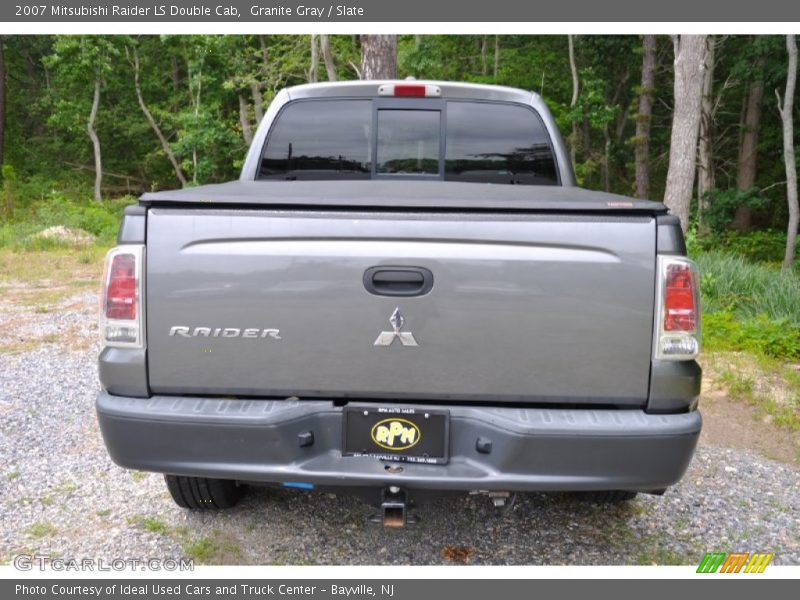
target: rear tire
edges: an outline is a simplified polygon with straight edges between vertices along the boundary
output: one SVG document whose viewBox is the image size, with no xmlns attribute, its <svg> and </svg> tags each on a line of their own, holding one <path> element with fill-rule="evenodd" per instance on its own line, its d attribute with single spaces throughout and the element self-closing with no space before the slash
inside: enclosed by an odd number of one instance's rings
<svg viewBox="0 0 800 600">
<path fill-rule="evenodd" d="M 584 492 L 579 494 L 580 498 L 586 501 L 599 504 L 617 504 L 629 501 L 633 499 L 637 496 L 637 492 L 622 490 L 607 490 L 603 491 Z"/>
<path fill-rule="evenodd" d="M 166 485 L 175 503 L 182 508 L 197 510 L 215 510 L 231 508 L 236 504 L 242 495 L 243 488 L 230 480 L 171 475 L 165 475 Z"/>
</svg>

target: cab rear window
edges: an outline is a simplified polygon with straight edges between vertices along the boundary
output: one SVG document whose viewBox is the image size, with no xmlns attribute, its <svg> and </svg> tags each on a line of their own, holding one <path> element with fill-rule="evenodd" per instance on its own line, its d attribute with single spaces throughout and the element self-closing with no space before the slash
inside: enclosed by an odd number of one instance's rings
<svg viewBox="0 0 800 600">
<path fill-rule="evenodd" d="M 279 115 L 270 132 L 261 160 L 259 179 L 369 179 L 371 175 L 372 105 L 371 100 L 326 100 L 298 102 L 288 105 Z"/>
<path fill-rule="evenodd" d="M 555 162 L 549 139 L 543 125 L 534 112 L 528 108 L 516 105 L 467 102 L 449 102 L 447 106 L 445 158 L 444 176 L 446 180 L 536 185 L 554 185 L 558 183 Z"/>
<path fill-rule="evenodd" d="M 469 182 L 526 185 L 557 185 L 559 181 L 552 146 L 541 119 L 531 108 L 514 104 L 452 100 L 419 106 L 412 98 L 406 103 L 385 106 L 378 101 L 357 99 L 337 100 L 319 99 L 290 103 L 280 113 L 268 136 L 261 160 L 259 179 L 307 180 L 318 179 L 438 179 Z"/>
</svg>

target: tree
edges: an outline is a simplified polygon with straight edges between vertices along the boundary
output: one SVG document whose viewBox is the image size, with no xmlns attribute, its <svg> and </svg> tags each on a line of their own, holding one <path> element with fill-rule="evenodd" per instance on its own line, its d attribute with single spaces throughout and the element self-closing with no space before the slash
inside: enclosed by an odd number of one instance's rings
<svg viewBox="0 0 800 600">
<path fill-rule="evenodd" d="M 95 167 L 94 200 L 98 201 L 102 200 L 102 195 L 101 188 L 103 175 L 102 164 L 102 158 L 100 141 L 95 128 L 95 124 L 99 106 L 100 96 L 100 92 L 102 81 L 101 77 L 97 76 L 94 81 L 94 91 L 90 114 L 87 123 L 87 131 L 92 143 Z"/>
<path fill-rule="evenodd" d="M 377 79 L 393 79 L 397 77 L 397 35 L 361 35 L 361 55 L 360 78 L 364 80 Z"/>
<path fill-rule="evenodd" d="M 96 126 L 100 104 L 102 90 L 107 76 L 112 73 L 114 61 L 119 54 L 119 41 L 113 37 L 103 36 L 59 36 L 53 47 L 53 53 L 48 59 L 48 63 L 54 69 L 56 78 L 60 85 L 56 88 L 59 94 L 59 113 L 54 115 L 59 122 L 63 119 L 74 121 L 82 111 L 86 111 L 86 97 L 81 94 L 87 89 L 92 90 L 91 102 L 84 126 L 92 145 L 93 151 L 95 177 L 93 194 L 96 201 L 102 200 L 102 187 L 103 172 L 102 149 Z"/>
<path fill-rule="evenodd" d="M 782 267 L 783 271 L 789 271 L 795 258 L 798 230 L 800 222 L 800 206 L 798 206 L 798 192 L 797 169 L 795 158 L 793 128 L 793 118 L 794 100 L 797 72 L 797 48 L 795 35 L 791 34 L 786 36 L 786 45 L 788 57 L 787 78 L 782 104 L 779 90 L 775 90 L 778 103 L 778 110 L 781 117 L 783 134 L 783 148 L 787 187 L 787 201 L 789 213 L 786 248 Z"/>
<path fill-rule="evenodd" d="M 494 35 L 494 52 L 493 75 L 493 81 L 496 83 L 498 79 L 500 59 L 500 44 L 499 35 Z"/>
<path fill-rule="evenodd" d="M 145 103 L 140 82 L 140 63 L 138 50 L 134 44 L 132 47 L 126 49 L 134 71 L 134 85 L 139 105 L 146 119 L 156 135 L 161 145 L 162 149 L 168 158 L 172 166 L 176 176 L 180 182 L 182 187 L 186 187 L 187 181 L 178 161 L 170 145 L 152 114 Z"/>
<path fill-rule="evenodd" d="M 667 177 L 664 202 L 679 219 L 684 232 L 688 228 L 689 211 L 696 169 L 696 160 L 704 80 L 706 45 L 706 35 L 682 35 L 673 37 L 674 53 L 674 105 Z"/>
<path fill-rule="evenodd" d="M 763 78 L 764 60 L 759 56 L 750 65 L 752 71 L 756 74 L 754 80 L 749 83 L 748 91 L 744 101 L 741 121 L 737 165 L 737 178 L 736 187 L 739 191 L 746 192 L 754 186 L 757 170 L 757 155 L 763 96 L 765 87 Z M 739 231 L 748 231 L 751 226 L 751 211 L 749 206 L 741 205 L 737 207 L 732 226 Z"/>
<path fill-rule="evenodd" d="M 568 55 L 570 70 L 572 81 L 572 94 L 570 104 L 570 109 L 574 110 L 578 101 L 579 93 L 579 84 L 578 73 L 575 59 L 574 42 L 572 35 L 568 35 Z M 578 140 L 579 134 L 577 118 L 573 114 L 572 129 L 572 133 L 570 137 L 570 155 L 573 168 L 575 167 L 576 163 Z"/>
<path fill-rule="evenodd" d="M 327 75 L 328 81 L 334 82 L 338 80 L 337 73 L 330 42 L 330 36 L 326 34 L 320 34 L 320 44 Z"/>
<path fill-rule="evenodd" d="M 4 49 L 4 37 L 0 35 L 0 168 L 4 163 L 5 131 L 6 101 L 6 75 Z"/>
<path fill-rule="evenodd" d="M 636 117 L 636 131 L 634 143 L 635 151 L 635 163 L 636 197 L 644 199 L 649 197 L 650 178 L 649 167 L 650 133 L 652 114 L 653 96 L 655 81 L 656 35 L 644 35 L 642 43 L 643 54 L 641 82 L 639 94 L 638 109 Z"/>
<path fill-rule="evenodd" d="M 319 51 L 318 36 L 315 34 L 310 34 L 310 65 L 308 75 L 308 79 L 309 83 L 315 83 L 318 81 L 319 59 Z"/>
<path fill-rule="evenodd" d="M 712 127 L 714 108 L 714 88 L 716 41 L 714 36 L 709 36 L 706 41 L 707 45 L 706 54 L 706 64 L 702 95 L 700 127 L 698 145 L 698 170 L 697 185 L 698 207 L 698 221 L 702 224 L 703 215 L 707 210 L 708 195 L 715 186 L 715 172 L 713 158 Z"/>
</svg>

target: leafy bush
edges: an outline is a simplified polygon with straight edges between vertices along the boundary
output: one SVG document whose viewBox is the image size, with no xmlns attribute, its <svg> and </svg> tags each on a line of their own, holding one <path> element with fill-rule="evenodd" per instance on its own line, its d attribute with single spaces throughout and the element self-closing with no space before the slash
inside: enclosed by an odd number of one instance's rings
<svg viewBox="0 0 800 600">
<path fill-rule="evenodd" d="M 61 225 L 70 229 L 78 229 L 96 236 L 96 242 L 101 245 L 110 245 L 115 238 L 125 206 L 135 202 L 135 198 L 127 197 L 97 203 L 88 199 L 72 199 L 61 193 L 50 190 L 41 200 L 34 201 L 24 207 L 17 206 L 13 212 L 11 218 L 0 222 L 0 247 L 30 250 L 48 250 L 69 246 L 69 243 L 58 239 L 48 239 L 34 236 L 39 232 L 50 227 Z"/>
<path fill-rule="evenodd" d="M 721 232 L 726 230 L 732 222 L 738 207 L 745 206 L 754 211 L 767 207 L 771 201 L 769 197 L 763 195 L 756 187 L 743 191 L 736 189 L 713 189 L 707 192 L 708 200 L 708 208 L 703 217 L 706 225 L 714 232 Z"/>
<path fill-rule="evenodd" d="M 786 233 L 781 231 L 767 230 L 744 233 L 730 231 L 702 236 L 698 235 L 695 228 L 686 233 L 687 245 L 690 255 L 716 250 L 736 255 L 753 262 L 780 263 L 783 259 L 786 241 Z"/>
<path fill-rule="evenodd" d="M 730 311 L 723 311 L 703 315 L 703 345 L 706 350 L 717 351 L 746 351 L 779 358 L 800 359 L 800 329 L 786 319 L 772 320 L 765 315 L 739 321 Z"/>
</svg>

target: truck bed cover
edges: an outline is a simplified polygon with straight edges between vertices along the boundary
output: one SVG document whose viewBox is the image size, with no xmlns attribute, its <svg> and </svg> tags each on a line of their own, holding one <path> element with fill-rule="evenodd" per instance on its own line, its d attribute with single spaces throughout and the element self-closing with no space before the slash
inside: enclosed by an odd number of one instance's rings
<svg viewBox="0 0 800 600">
<path fill-rule="evenodd" d="M 332 208 L 417 209 L 442 209 L 447 210 L 563 212 L 573 211 L 664 214 L 668 211 L 663 203 L 644 200 L 568 186 L 530 186 L 431 181 L 372 180 L 330 181 L 239 181 L 166 191 L 145 193 L 140 198 L 140 204 L 147 205 L 184 204 L 194 205 Z"/>
</svg>

